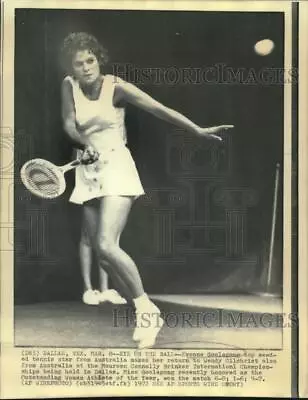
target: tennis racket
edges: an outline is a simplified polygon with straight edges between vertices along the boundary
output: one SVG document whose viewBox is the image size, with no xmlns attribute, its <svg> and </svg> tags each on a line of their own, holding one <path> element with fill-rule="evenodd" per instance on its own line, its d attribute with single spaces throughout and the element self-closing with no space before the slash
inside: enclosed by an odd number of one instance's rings
<svg viewBox="0 0 308 400">
<path fill-rule="evenodd" d="M 52 199 L 60 196 L 65 191 L 66 185 L 64 174 L 70 170 L 75 168 L 82 163 L 80 160 L 75 160 L 62 166 L 58 166 L 46 160 L 37 158 L 38 159 L 33 159 L 25 163 L 22 167 L 20 173 L 23 184 L 32 194 L 44 199 Z"/>
</svg>

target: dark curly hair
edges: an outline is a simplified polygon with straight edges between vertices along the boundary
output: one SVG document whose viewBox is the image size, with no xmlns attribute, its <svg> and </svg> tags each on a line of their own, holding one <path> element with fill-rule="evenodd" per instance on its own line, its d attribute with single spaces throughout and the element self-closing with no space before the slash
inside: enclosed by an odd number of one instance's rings
<svg viewBox="0 0 308 400">
<path fill-rule="evenodd" d="M 93 53 L 96 57 L 99 63 L 100 67 L 104 66 L 108 61 L 108 55 L 107 51 L 99 42 L 94 36 L 85 32 L 69 33 L 69 35 L 64 39 L 61 51 L 61 63 L 64 69 L 68 74 L 72 74 L 72 62 L 73 58 L 77 51 L 84 50 L 88 50 Z"/>
</svg>

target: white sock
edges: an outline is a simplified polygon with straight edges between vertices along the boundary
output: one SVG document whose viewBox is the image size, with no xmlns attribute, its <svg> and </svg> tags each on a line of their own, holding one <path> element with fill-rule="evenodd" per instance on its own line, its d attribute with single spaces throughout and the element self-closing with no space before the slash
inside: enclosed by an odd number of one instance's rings
<svg viewBox="0 0 308 400">
<path fill-rule="evenodd" d="M 142 309 L 149 305 L 151 302 L 147 294 L 145 293 L 142 294 L 142 295 L 134 299 L 133 300 L 134 304 L 137 310 L 138 309 Z"/>
</svg>

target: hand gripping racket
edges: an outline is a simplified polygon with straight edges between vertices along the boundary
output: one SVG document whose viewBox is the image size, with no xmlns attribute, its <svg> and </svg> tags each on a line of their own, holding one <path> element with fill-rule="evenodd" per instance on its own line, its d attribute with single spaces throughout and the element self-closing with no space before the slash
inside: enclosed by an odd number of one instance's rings
<svg viewBox="0 0 308 400">
<path fill-rule="evenodd" d="M 40 198 L 51 199 L 58 197 L 65 191 L 66 185 L 64 174 L 70 170 L 75 168 L 81 164 L 81 160 L 75 160 L 62 166 L 58 166 L 46 160 L 37 158 L 38 159 L 33 159 L 25 163 L 22 167 L 20 172 L 22 181 L 26 188 L 32 193 Z"/>
</svg>

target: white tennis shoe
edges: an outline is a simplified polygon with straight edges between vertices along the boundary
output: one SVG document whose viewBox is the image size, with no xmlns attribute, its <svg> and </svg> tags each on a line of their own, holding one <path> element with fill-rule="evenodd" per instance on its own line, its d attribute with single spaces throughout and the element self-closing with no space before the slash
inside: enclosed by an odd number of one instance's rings
<svg viewBox="0 0 308 400">
<path fill-rule="evenodd" d="M 138 348 L 146 348 L 151 347 L 155 344 L 156 338 L 159 332 L 163 325 L 164 321 L 160 316 L 160 311 L 158 307 L 153 303 L 149 301 L 148 307 L 136 311 L 136 326 L 133 335 L 133 341 L 139 341 Z"/>
<path fill-rule="evenodd" d="M 98 298 L 100 303 L 107 302 L 109 302 L 113 304 L 119 304 L 117 305 L 125 304 L 127 303 L 126 299 L 121 296 L 116 290 L 112 289 L 109 289 L 102 292 L 99 292 Z"/>
<path fill-rule="evenodd" d="M 95 290 L 90 289 L 86 291 L 85 291 L 82 299 L 85 304 L 90 305 L 99 305 L 100 303 L 109 302 L 113 304 L 117 304 L 118 305 L 127 303 L 126 299 L 121 296 L 117 291 L 113 289 L 109 289 L 102 292 Z"/>
<path fill-rule="evenodd" d="M 155 320 L 152 325 L 149 328 L 145 328 L 143 332 L 142 336 L 139 342 L 138 347 L 140 349 L 153 347 L 156 341 L 157 336 L 159 332 L 163 325 L 164 321 L 161 317 L 157 317 L 159 318 L 155 318 Z"/>
<path fill-rule="evenodd" d="M 99 298 L 100 292 L 97 290 L 87 289 L 83 294 L 82 299 L 85 304 L 90 305 L 98 305 L 99 303 Z"/>
</svg>

